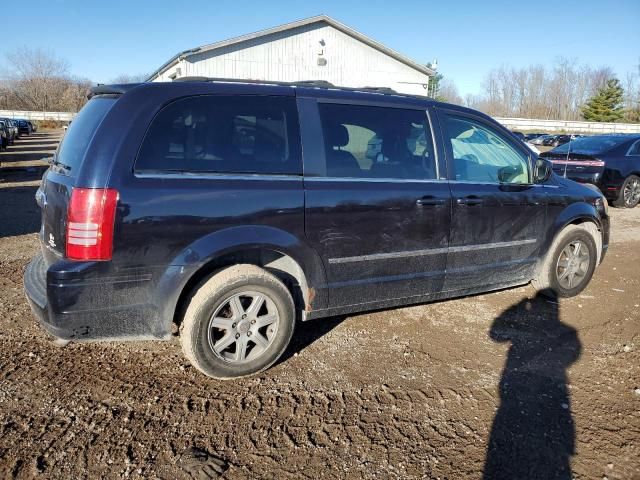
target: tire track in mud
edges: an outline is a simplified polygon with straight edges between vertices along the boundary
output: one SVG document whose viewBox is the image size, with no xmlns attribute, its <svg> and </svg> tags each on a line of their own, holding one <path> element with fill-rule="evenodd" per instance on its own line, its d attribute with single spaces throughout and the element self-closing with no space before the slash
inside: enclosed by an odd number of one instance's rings
<svg viewBox="0 0 640 480">
<path fill-rule="evenodd" d="M 2 398 L 13 397 L 29 398 L 37 414 L 24 414 L 1 401 L 2 417 L 8 416 L 27 433 L 35 427 L 39 434 L 31 433 L 28 442 L 35 450 L 21 459 L 25 468 L 61 471 L 72 476 L 88 472 L 104 474 L 99 462 L 122 473 L 142 458 L 147 459 L 142 471 L 147 476 L 177 473 L 175 462 L 180 453 L 190 445 L 198 445 L 221 456 L 233 466 L 227 475 L 245 475 L 254 479 L 266 473 L 299 476 L 317 460 L 337 477 L 346 473 L 335 469 L 345 467 L 353 475 L 367 477 L 375 470 L 402 477 L 434 471 L 443 447 L 458 443 L 461 450 L 476 442 L 481 449 L 482 436 L 460 418 L 448 418 L 441 407 L 442 403 L 454 402 L 467 410 L 478 409 L 481 402 L 469 392 L 431 391 L 423 389 L 407 390 L 373 387 L 350 391 L 330 391 L 308 390 L 291 385 L 279 387 L 271 382 L 255 382 L 249 387 L 232 386 L 224 391 L 203 391 L 200 385 L 178 378 L 172 390 L 156 391 L 152 397 L 153 385 L 145 382 L 124 382 L 105 369 L 96 371 L 95 381 L 89 384 L 70 379 L 63 392 L 54 399 L 45 394 L 47 385 L 54 385 L 62 381 L 58 372 L 66 370 L 64 364 L 33 379 L 29 369 L 14 371 L 8 391 L 5 383 Z M 93 451 L 105 451 L 103 456 L 88 458 L 75 451 L 84 443 Z M 0 439 L 0 451 L 8 440 L 22 442 L 20 434 L 12 440 L 11 429 Z M 68 463 L 65 453 L 79 455 L 77 463 Z M 164 438 L 154 438 L 153 432 L 166 432 Z M 336 464 L 335 457 L 344 459 L 343 465 Z"/>
<path fill-rule="evenodd" d="M 479 478 L 482 472 L 487 440 L 498 402 L 496 387 L 503 364 L 502 351 L 484 340 L 489 323 L 518 295 L 511 292 L 429 306 L 366 314 L 329 333 L 309 351 L 259 376 L 238 382 L 218 382 L 205 378 L 185 363 L 178 345 L 170 343 L 74 344 L 62 349 L 53 347 L 34 321 L 22 294 L 22 272 L 36 243 L 24 236 L 0 240 L 0 478 L 188 478 L 179 461 L 193 445 L 231 464 L 223 478 Z M 639 387 L 638 329 L 627 326 L 640 318 L 633 305 L 640 304 L 640 296 L 628 292 L 639 283 L 619 255 L 632 252 L 636 245 L 621 243 L 614 247 L 596 281 L 598 300 L 575 299 L 563 304 L 568 317 L 578 329 L 586 349 L 582 360 L 572 371 L 572 407 L 577 429 L 577 455 L 572 461 L 576 478 L 640 478 L 639 465 L 640 420 L 633 388 Z M 621 272 L 629 282 L 624 295 L 612 291 Z M 391 325 L 402 332 L 389 349 L 387 333 Z M 578 303 L 585 303 L 584 320 L 577 320 Z M 631 353 L 622 352 L 622 343 L 633 345 Z M 406 378 L 398 374 L 412 368 Z M 5 252 L 21 252 L 15 258 Z M 353 355 L 351 349 L 366 349 Z M 356 338 L 371 340 L 360 344 Z"/>
</svg>

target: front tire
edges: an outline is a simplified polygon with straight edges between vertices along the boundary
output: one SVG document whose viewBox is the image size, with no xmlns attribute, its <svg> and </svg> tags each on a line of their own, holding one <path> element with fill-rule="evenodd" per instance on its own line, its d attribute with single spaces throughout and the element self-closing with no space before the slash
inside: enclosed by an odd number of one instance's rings
<svg viewBox="0 0 640 480">
<path fill-rule="evenodd" d="M 283 354 L 292 337 L 295 324 L 295 309 L 292 297 L 285 285 L 272 274 L 254 265 L 243 264 L 229 267 L 213 275 L 196 287 L 186 309 L 180 329 L 180 340 L 186 357 L 195 367 L 206 375 L 219 379 L 229 379 L 255 374 L 268 368 Z"/>
<path fill-rule="evenodd" d="M 585 289 L 592 277 L 599 257 L 597 243 L 588 229 L 580 225 L 569 225 L 558 235 L 539 270 L 537 277 L 532 282 L 534 287 L 540 292 L 546 295 L 566 298 L 576 296 Z"/>
<path fill-rule="evenodd" d="M 635 208 L 640 202 L 640 177 L 631 174 L 622 185 L 618 198 L 612 202 L 614 206 L 625 208 Z"/>
</svg>

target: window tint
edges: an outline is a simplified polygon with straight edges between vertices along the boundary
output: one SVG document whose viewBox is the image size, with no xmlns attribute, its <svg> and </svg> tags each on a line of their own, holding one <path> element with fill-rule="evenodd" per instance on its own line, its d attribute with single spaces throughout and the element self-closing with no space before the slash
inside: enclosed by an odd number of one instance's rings
<svg viewBox="0 0 640 480">
<path fill-rule="evenodd" d="M 496 131 L 485 125 L 466 118 L 449 116 L 446 121 L 446 127 L 452 150 L 455 176 L 456 180 L 465 181 L 499 183 L 513 183 L 518 184 L 529 183 L 528 160 L 526 156 L 514 148 Z"/>
<path fill-rule="evenodd" d="M 638 140 L 631 146 L 627 154 L 627 155 L 632 156 L 640 156 L 640 140 Z"/>
<path fill-rule="evenodd" d="M 437 169 L 431 136 L 425 111 L 390 108 L 333 104 L 319 104 L 319 108 L 324 137 L 327 177 L 418 179 L 437 179 Z"/>
<path fill-rule="evenodd" d="M 70 125 L 55 156 L 56 162 L 67 167 L 67 171 L 72 174 L 80 167 L 90 142 L 94 135 L 97 129 L 109 110 L 116 101 L 116 99 L 111 97 L 101 97 L 97 96 L 90 100 L 81 110 Z M 27 126 L 26 121 L 20 121 L 20 126 Z"/>
<path fill-rule="evenodd" d="M 136 164 L 136 170 L 185 171 L 194 172 L 281 174 L 302 174 L 296 107 L 294 98 L 261 96 L 211 96 L 187 97 L 176 101 L 163 108 L 153 121 L 143 142 Z"/>
</svg>

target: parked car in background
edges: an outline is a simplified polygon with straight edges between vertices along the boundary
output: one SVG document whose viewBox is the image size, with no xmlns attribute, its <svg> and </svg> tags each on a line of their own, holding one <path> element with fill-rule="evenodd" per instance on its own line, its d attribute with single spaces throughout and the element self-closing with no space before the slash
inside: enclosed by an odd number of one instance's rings
<svg viewBox="0 0 640 480">
<path fill-rule="evenodd" d="M 6 121 L 0 120 L 0 150 L 5 149 L 9 146 L 10 142 L 10 134 L 11 136 L 10 130 L 7 123 L 5 122 Z"/>
<path fill-rule="evenodd" d="M 30 123 L 32 128 L 32 132 L 37 132 L 38 128 L 38 124 L 37 121 L 32 121 L 28 122 Z"/>
<path fill-rule="evenodd" d="M 543 142 L 547 139 L 553 136 L 553 135 L 548 134 L 544 134 L 537 137 L 530 141 L 531 144 L 534 145 L 538 146 L 543 145 Z"/>
<path fill-rule="evenodd" d="M 525 135 L 525 141 L 529 142 L 543 135 L 546 135 L 543 133 L 529 133 Z"/>
<path fill-rule="evenodd" d="M 513 133 L 516 138 L 527 146 L 534 154 L 538 155 L 540 152 L 536 147 L 529 143 L 525 141 L 525 136 L 524 134 L 520 132 L 516 132 L 512 131 L 511 133 Z"/>
<path fill-rule="evenodd" d="M 598 191 L 553 175 L 551 162 L 533 157 L 527 147 L 496 121 L 481 112 L 420 97 L 323 86 L 204 81 L 200 78 L 177 82 L 97 86 L 65 135 L 35 197 L 42 210 L 41 252 L 30 264 L 24 276 L 26 296 L 44 328 L 56 337 L 74 341 L 108 339 L 169 339 L 177 331 L 186 357 L 205 375 L 225 379 L 250 375 L 268 368 L 284 353 L 299 321 L 480 293 L 534 282 L 536 288 L 565 298 L 584 290 L 608 248 L 609 224 L 606 201 Z"/>
<path fill-rule="evenodd" d="M 592 184 L 599 188 L 606 197 L 614 206 L 632 208 L 640 204 L 640 135 L 602 135 L 577 138 L 569 143 L 560 146 L 539 156 L 553 161 L 555 173 L 578 182 Z"/>
<path fill-rule="evenodd" d="M 20 137 L 19 131 L 17 123 L 14 119 L 8 118 L 0 118 L 0 120 L 4 121 L 7 125 L 9 128 L 11 135 L 11 142 L 12 144 L 15 140 L 20 138 Z"/>
<path fill-rule="evenodd" d="M 29 135 L 32 133 L 32 126 L 27 120 L 23 119 L 17 119 L 18 127 L 20 134 L 24 134 Z"/>
</svg>

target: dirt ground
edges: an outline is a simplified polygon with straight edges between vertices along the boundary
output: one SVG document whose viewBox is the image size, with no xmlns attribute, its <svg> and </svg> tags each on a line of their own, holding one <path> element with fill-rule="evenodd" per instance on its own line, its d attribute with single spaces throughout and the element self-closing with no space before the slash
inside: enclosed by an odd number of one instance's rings
<svg viewBox="0 0 640 480">
<path fill-rule="evenodd" d="M 60 132 L 42 132 L 0 155 L 0 323 L 0 478 L 231 478 L 482 478 L 640 479 L 640 210 L 612 210 L 612 243 L 606 260 L 581 296 L 556 303 L 535 297 L 531 286 L 474 297 L 301 324 L 283 361 L 255 378 L 221 383 L 201 375 L 185 361 L 176 342 L 91 343 L 56 347 L 34 320 L 22 292 L 22 274 L 28 261 L 38 248 L 36 236 L 40 220 L 33 197 L 42 171 L 37 160 L 55 145 Z"/>
</svg>

